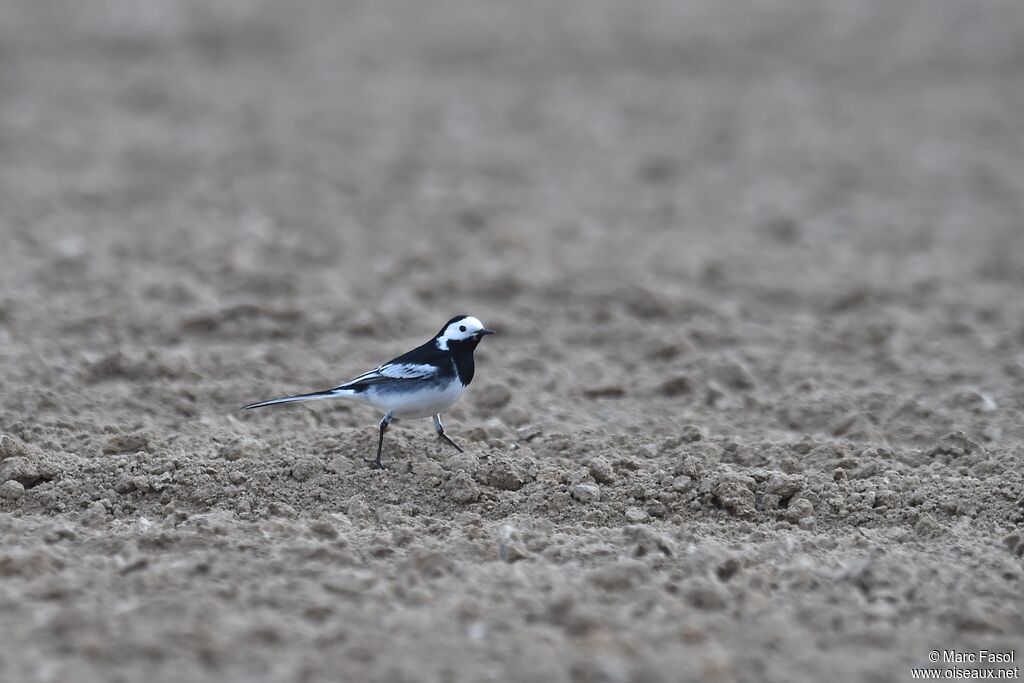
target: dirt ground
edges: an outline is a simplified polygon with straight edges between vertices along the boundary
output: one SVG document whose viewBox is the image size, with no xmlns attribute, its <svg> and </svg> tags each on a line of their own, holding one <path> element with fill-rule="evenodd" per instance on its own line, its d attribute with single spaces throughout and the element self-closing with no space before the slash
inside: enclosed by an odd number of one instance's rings
<svg viewBox="0 0 1024 683">
<path fill-rule="evenodd" d="M 0 680 L 34 683 L 348 681 L 902 681 L 935 650 L 1024 652 L 1024 5 L 1019 0 L 822 2 L 365 0 L 360 2 L 4 0 L 0 19 Z M 477 380 L 447 418 L 448 432 L 468 448 L 461 456 L 437 441 L 428 420 L 393 428 L 382 472 L 368 470 L 379 414 L 339 401 L 239 412 L 248 401 L 332 386 L 428 339 L 446 319 L 469 312 L 500 332 L 477 350 Z"/>
</svg>

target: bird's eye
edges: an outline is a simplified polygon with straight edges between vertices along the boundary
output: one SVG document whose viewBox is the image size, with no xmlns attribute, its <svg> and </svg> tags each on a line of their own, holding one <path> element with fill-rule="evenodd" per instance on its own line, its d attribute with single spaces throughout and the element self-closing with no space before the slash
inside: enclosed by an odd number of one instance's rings
<svg viewBox="0 0 1024 683">
<path fill-rule="evenodd" d="M 460 325 L 459 329 L 461 333 L 462 332 L 466 332 L 467 329 L 465 325 Z"/>
</svg>

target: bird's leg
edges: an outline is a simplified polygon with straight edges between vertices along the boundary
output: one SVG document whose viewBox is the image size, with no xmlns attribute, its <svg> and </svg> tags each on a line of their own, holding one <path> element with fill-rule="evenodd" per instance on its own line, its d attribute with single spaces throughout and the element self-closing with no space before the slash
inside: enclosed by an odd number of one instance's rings
<svg viewBox="0 0 1024 683">
<path fill-rule="evenodd" d="M 380 422 L 380 428 L 378 448 L 375 460 L 372 460 L 364 458 L 363 461 L 369 463 L 371 469 L 384 469 L 381 459 L 382 447 L 385 433 L 392 419 L 392 413 L 387 413 Z"/>
<path fill-rule="evenodd" d="M 438 436 L 455 448 L 460 453 L 464 453 L 463 449 L 460 447 L 444 433 L 444 429 L 440 418 L 440 414 L 434 414 L 433 419 L 435 430 Z"/>
</svg>

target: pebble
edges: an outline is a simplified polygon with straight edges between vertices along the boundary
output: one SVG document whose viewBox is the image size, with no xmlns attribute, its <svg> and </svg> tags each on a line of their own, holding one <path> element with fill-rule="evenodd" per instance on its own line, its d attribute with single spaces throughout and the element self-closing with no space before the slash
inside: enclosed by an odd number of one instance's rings
<svg viewBox="0 0 1024 683">
<path fill-rule="evenodd" d="M 451 471 L 464 471 L 474 475 L 480 468 L 481 463 L 480 459 L 476 454 L 463 452 L 452 455 L 443 465 L 444 469 Z"/>
<path fill-rule="evenodd" d="M 765 487 L 765 492 L 769 494 L 776 494 L 782 496 L 790 496 L 801 490 L 804 485 L 804 478 L 796 475 L 788 475 L 780 473 L 773 473 L 769 478 Z"/>
<path fill-rule="evenodd" d="M 659 386 L 659 392 L 666 397 L 675 397 L 687 395 L 693 392 L 693 385 L 689 378 L 685 376 L 677 376 L 666 380 Z"/>
<path fill-rule="evenodd" d="M 682 427 L 679 435 L 680 441 L 691 443 L 701 441 L 705 438 L 704 434 L 700 427 L 696 425 L 688 424 Z"/>
<path fill-rule="evenodd" d="M 589 461 L 587 465 L 588 471 L 595 481 L 605 484 L 609 484 L 613 482 L 615 478 L 615 473 L 610 463 L 604 458 L 600 456 L 596 456 Z"/>
<path fill-rule="evenodd" d="M 644 511 L 652 517 L 663 517 L 667 515 L 668 510 L 664 504 L 657 500 L 648 500 L 644 506 Z"/>
<path fill-rule="evenodd" d="M 478 474 L 482 483 L 497 489 L 513 491 L 518 490 L 523 486 L 526 480 L 526 476 L 521 466 L 517 463 L 504 456 L 497 456 L 489 459 Z"/>
<path fill-rule="evenodd" d="M 729 361 L 721 365 L 718 369 L 717 374 L 718 378 L 730 388 L 742 391 L 752 390 L 757 384 L 750 370 L 743 364 L 737 361 Z"/>
<path fill-rule="evenodd" d="M 28 455 L 29 449 L 25 443 L 15 437 L 5 434 L 0 434 L 0 461 L 15 457 L 24 456 Z"/>
<path fill-rule="evenodd" d="M 11 500 L 18 500 L 24 495 L 25 489 L 21 483 L 15 480 L 9 480 L 0 485 L 0 498 Z"/>
<path fill-rule="evenodd" d="M 673 468 L 673 474 L 685 476 L 692 479 L 697 479 L 703 476 L 706 470 L 705 465 L 700 459 L 690 455 L 683 455 Z"/>
<path fill-rule="evenodd" d="M 812 516 L 814 511 L 813 505 L 808 499 L 801 498 L 792 500 L 786 509 L 785 514 L 786 518 L 792 522 L 798 523 L 803 519 Z"/>
<path fill-rule="evenodd" d="M 499 556 L 504 562 L 511 563 L 525 559 L 530 555 L 523 546 L 517 530 L 511 525 L 506 524 L 501 527 L 498 536 L 498 550 Z"/>
<path fill-rule="evenodd" d="M 257 439 L 250 437 L 239 437 L 220 447 L 220 456 L 229 461 L 236 461 L 245 458 L 252 458 L 257 457 L 266 452 L 268 449 L 265 443 Z"/>
<path fill-rule="evenodd" d="M 103 448 L 103 454 L 109 454 L 147 452 L 150 450 L 150 439 L 148 434 L 141 432 L 134 433 L 116 433 L 111 435 L 107 438 Z"/>
<path fill-rule="evenodd" d="M 527 424 L 516 429 L 516 435 L 520 440 L 529 442 L 530 441 L 537 438 L 543 434 L 543 430 L 537 425 Z"/>
<path fill-rule="evenodd" d="M 573 486 L 570 491 L 573 498 L 584 504 L 588 504 L 598 502 L 601 496 L 600 488 L 596 484 L 580 483 Z"/>
<path fill-rule="evenodd" d="M 460 504 L 466 504 L 474 502 L 479 499 L 481 491 L 475 480 L 465 471 L 459 470 L 454 473 L 446 483 L 444 487 L 450 498 Z"/>
<path fill-rule="evenodd" d="M 134 479 L 126 474 L 120 476 L 114 486 L 114 491 L 119 494 L 127 494 L 136 490 L 137 484 Z"/>
<path fill-rule="evenodd" d="M 671 485 L 673 490 L 679 492 L 685 492 L 691 490 L 695 485 L 695 479 L 685 475 L 681 475 L 674 478 Z"/>
<path fill-rule="evenodd" d="M 30 485 L 36 482 L 40 477 L 37 467 L 27 458 L 20 456 L 16 456 L 5 459 L 0 464 L 0 481 L 14 480 L 26 486 Z"/>
<path fill-rule="evenodd" d="M 441 465 L 432 460 L 415 460 L 411 466 L 411 470 L 416 477 L 424 481 L 429 481 L 433 486 L 439 484 L 444 471 Z"/>
<path fill-rule="evenodd" d="M 644 510 L 638 507 L 632 506 L 626 509 L 624 514 L 627 521 L 636 524 L 642 523 L 649 520 L 649 514 Z"/>
<path fill-rule="evenodd" d="M 733 472 L 726 472 L 718 475 L 712 483 L 711 488 L 713 494 L 721 506 L 733 514 L 739 516 L 750 516 L 754 514 L 755 497 L 754 490 L 755 483 L 752 477 Z"/>
<path fill-rule="evenodd" d="M 944 456 L 948 459 L 959 458 L 976 452 L 982 450 L 981 446 L 961 431 L 957 431 L 942 437 L 928 453 L 930 457 L 935 458 L 940 456 Z"/>
<path fill-rule="evenodd" d="M 85 512 L 83 512 L 80 521 L 87 526 L 98 526 L 105 522 L 107 515 L 107 508 L 102 501 L 95 501 L 89 505 Z"/>
<path fill-rule="evenodd" d="M 300 482 L 305 482 L 323 471 L 323 467 L 321 463 L 311 458 L 304 458 L 296 461 L 291 469 L 291 477 Z"/>
<path fill-rule="evenodd" d="M 326 468 L 327 471 L 332 474 L 340 474 L 350 472 L 354 470 L 354 464 L 351 458 L 340 455 L 335 457 L 327 463 Z"/>
</svg>

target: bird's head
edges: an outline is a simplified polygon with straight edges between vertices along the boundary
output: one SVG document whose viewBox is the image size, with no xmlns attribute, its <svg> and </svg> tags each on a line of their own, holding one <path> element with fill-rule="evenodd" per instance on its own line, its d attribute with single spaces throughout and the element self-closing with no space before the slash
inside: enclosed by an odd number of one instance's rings
<svg viewBox="0 0 1024 683">
<path fill-rule="evenodd" d="M 448 321 L 435 337 L 436 345 L 443 350 L 449 350 L 449 344 L 467 347 L 473 350 L 483 337 L 494 333 L 494 331 L 486 328 L 480 320 L 472 316 L 460 315 Z"/>
</svg>

